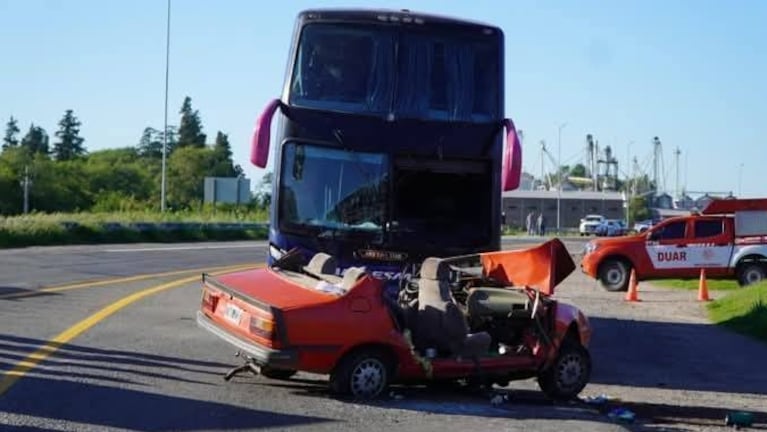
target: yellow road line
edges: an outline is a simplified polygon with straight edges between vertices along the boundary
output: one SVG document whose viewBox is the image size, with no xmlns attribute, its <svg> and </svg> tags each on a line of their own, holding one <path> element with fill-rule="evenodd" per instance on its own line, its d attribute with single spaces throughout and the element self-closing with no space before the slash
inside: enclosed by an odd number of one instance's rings
<svg viewBox="0 0 767 432">
<path fill-rule="evenodd" d="M 55 353 L 59 348 L 108 317 L 122 309 L 148 296 L 189 283 L 200 280 L 201 276 L 194 276 L 173 281 L 142 290 L 116 301 L 77 323 L 45 343 L 37 350 L 19 362 L 10 370 L 5 372 L 0 384 L 0 396 L 37 365 Z M 219 269 L 210 273 L 216 275 L 239 269 L 255 268 L 255 265 L 241 266 L 235 267 L 229 267 L 225 269 Z"/>
<path fill-rule="evenodd" d="M 37 296 L 49 293 L 85 288 L 89 288 L 102 285 L 132 282 L 161 277 L 174 276 L 193 272 L 198 273 L 210 268 L 198 268 L 194 269 L 181 270 L 150 274 L 142 274 L 133 276 L 113 278 L 96 280 L 49 287 L 31 291 L 20 292 L 0 295 L 0 300 L 5 299 L 12 299 Z M 231 266 L 223 267 L 223 269 L 230 268 L 239 268 L 244 265 Z"/>
</svg>

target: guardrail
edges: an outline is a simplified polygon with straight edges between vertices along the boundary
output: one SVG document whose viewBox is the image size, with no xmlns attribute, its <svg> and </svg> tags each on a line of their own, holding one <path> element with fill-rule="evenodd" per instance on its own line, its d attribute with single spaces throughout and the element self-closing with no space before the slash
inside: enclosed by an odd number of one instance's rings
<svg viewBox="0 0 767 432">
<path fill-rule="evenodd" d="M 237 222 L 130 222 L 126 223 L 116 222 L 105 222 L 100 224 L 101 229 L 107 232 L 111 232 L 123 230 L 130 230 L 138 232 L 163 231 L 164 232 L 196 230 L 215 231 L 240 231 L 262 229 L 269 229 L 269 223 L 261 222 L 257 223 Z M 86 225 L 73 221 L 65 221 L 60 223 L 66 230 L 75 230 Z M 94 227 L 93 223 L 87 226 Z"/>
</svg>

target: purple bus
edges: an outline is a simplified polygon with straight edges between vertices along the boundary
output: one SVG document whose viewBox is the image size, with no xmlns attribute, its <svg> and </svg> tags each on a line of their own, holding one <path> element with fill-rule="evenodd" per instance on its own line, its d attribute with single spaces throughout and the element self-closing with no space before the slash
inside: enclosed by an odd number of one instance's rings
<svg viewBox="0 0 767 432">
<path fill-rule="evenodd" d="M 273 159 L 273 197 L 270 211 L 269 264 L 295 247 L 307 257 L 321 251 L 337 258 L 340 271 L 347 266 L 365 266 L 380 278 L 398 280 L 405 270 L 431 256 L 452 256 L 501 249 L 501 192 L 518 188 L 521 170 L 521 148 L 513 122 L 504 116 L 504 38 L 502 30 L 491 25 L 407 11 L 324 9 L 300 11 L 296 20 L 281 98 L 271 101 L 257 120 L 252 144 L 251 163 L 265 169 L 271 151 Z M 277 137 L 270 148 L 270 134 Z"/>
</svg>

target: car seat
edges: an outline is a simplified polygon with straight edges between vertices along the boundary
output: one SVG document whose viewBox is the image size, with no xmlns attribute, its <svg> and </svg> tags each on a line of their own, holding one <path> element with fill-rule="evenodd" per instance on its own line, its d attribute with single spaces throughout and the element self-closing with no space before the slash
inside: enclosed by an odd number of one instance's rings
<svg viewBox="0 0 767 432">
<path fill-rule="evenodd" d="M 419 281 L 418 306 L 414 338 L 416 349 L 435 348 L 441 355 L 472 356 L 479 356 L 488 352 L 491 342 L 491 335 L 486 332 L 471 334 L 465 317 L 450 295 L 449 282 L 449 267 L 443 260 L 436 258 L 427 258 L 422 264 Z"/>
</svg>

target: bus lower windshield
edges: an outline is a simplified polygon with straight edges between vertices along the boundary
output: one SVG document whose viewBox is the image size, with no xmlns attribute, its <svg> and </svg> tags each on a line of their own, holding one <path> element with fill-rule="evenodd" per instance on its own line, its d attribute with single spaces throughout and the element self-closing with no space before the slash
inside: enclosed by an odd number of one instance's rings
<svg viewBox="0 0 767 432">
<path fill-rule="evenodd" d="M 492 121 L 499 119 L 500 37 L 494 33 L 487 34 L 456 29 L 452 31 L 429 31 L 423 28 L 400 28 L 372 25 L 313 23 L 303 28 L 292 73 L 290 103 L 294 105 L 336 111 L 380 115 L 392 113 L 400 117 L 457 121 Z"/>
<path fill-rule="evenodd" d="M 283 152 L 280 180 L 279 208 L 282 222 L 286 227 L 316 229 L 328 229 L 336 231 L 371 233 L 381 233 L 383 224 L 386 199 L 388 159 L 384 154 L 375 153 L 353 152 L 325 147 L 295 143 L 288 143 L 283 146 Z"/>
</svg>

